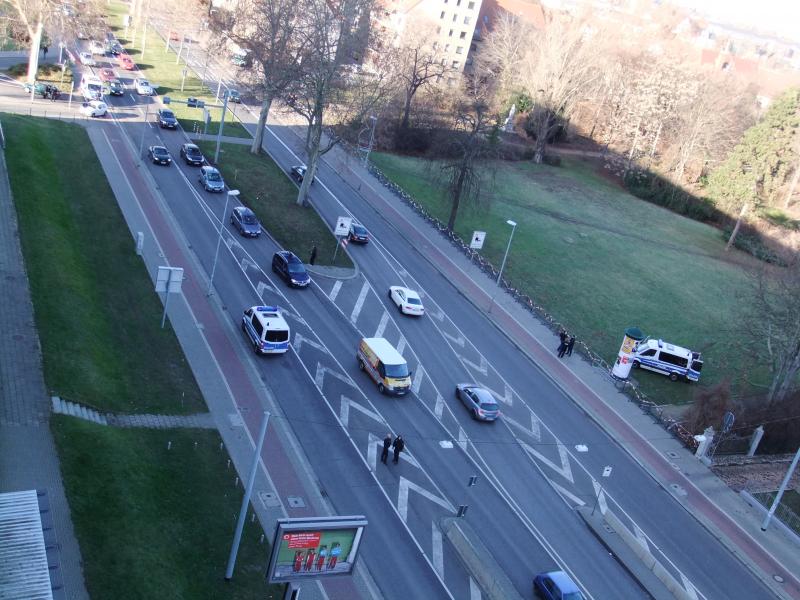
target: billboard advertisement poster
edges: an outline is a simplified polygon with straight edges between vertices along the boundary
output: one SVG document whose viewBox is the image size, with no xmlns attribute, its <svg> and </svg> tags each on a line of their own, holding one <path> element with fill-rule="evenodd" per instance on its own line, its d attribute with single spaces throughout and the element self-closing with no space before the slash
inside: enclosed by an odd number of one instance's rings
<svg viewBox="0 0 800 600">
<path fill-rule="evenodd" d="M 367 523 L 364 517 L 335 517 L 284 519 L 278 520 L 267 577 L 271 583 L 276 583 L 331 576 L 351 574 L 354 566 L 364 529 Z"/>
</svg>

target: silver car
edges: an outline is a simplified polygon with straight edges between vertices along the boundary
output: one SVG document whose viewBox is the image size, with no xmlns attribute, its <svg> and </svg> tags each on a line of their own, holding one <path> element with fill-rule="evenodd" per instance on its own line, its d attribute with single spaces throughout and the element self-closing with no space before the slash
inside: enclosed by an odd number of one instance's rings
<svg viewBox="0 0 800 600">
<path fill-rule="evenodd" d="M 465 406 L 470 412 L 474 419 L 485 421 L 495 421 L 500 415 L 499 406 L 492 393 L 478 385 L 473 383 L 461 383 L 456 385 L 456 396 Z"/>
<path fill-rule="evenodd" d="M 219 171 L 215 167 L 209 166 L 202 166 L 200 172 L 199 180 L 206 191 L 213 192 L 223 192 L 225 188 L 225 183 Z"/>
</svg>

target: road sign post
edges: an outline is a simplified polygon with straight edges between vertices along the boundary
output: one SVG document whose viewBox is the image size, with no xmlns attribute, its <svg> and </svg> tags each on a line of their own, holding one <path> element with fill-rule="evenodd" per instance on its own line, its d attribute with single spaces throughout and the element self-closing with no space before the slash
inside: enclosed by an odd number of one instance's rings
<svg viewBox="0 0 800 600">
<path fill-rule="evenodd" d="M 344 245 L 346 245 L 345 238 L 348 234 L 352 223 L 352 217 L 341 216 L 337 218 L 337 222 L 334 231 L 334 235 L 336 238 L 336 245 L 332 260 L 335 263 L 340 241 Z"/>
</svg>

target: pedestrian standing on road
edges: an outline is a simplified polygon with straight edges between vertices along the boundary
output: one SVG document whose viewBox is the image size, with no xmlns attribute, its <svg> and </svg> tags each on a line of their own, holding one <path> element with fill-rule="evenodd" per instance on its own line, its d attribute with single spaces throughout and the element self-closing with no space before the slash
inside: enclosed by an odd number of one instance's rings
<svg viewBox="0 0 800 600">
<path fill-rule="evenodd" d="M 397 464 L 399 460 L 400 453 L 404 450 L 404 441 L 401 435 L 398 435 L 395 439 L 392 445 L 393 451 L 393 463 Z"/>
<path fill-rule="evenodd" d="M 559 333 L 560 343 L 564 345 L 567 341 L 568 334 L 567 334 L 566 330 L 562 329 L 561 329 Z"/>
<path fill-rule="evenodd" d="M 311 250 L 309 262 L 310 265 L 314 265 L 317 255 L 317 248 L 314 244 Z"/>
<path fill-rule="evenodd" d="M 387 434 L 383 441 L 383 448 L 381 456 L 381 461 L 383 464 L 387 464 L 388 454 L 389 456 L 389 451 L 392 445 L 392 437 L 391 433 L 387 433 Z"/>
<path fill-rule="evenodd" d="M 46 45 L 42 47 L 43 55 L 43 59 L 47 60 L 46 59 L 46 57 L 49 49 Z"/>
<path fill-rule="evenodd" d="M 567 356 L 571 356 L 573 351 L 573 349 L 575 342 L 575 335 L 571 336 L 570 337 L 566 347 L 566 352 Z"/>
</svg>

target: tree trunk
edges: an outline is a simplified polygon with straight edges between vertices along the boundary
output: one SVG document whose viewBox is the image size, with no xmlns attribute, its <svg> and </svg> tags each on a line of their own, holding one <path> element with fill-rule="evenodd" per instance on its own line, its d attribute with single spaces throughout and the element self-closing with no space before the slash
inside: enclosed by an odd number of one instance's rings
<svg viewBox="0 0 800 600">
<path fill-rule="evenodd" d="M 250 153 L 258 155 L 261 150 L 265 128 L 272 101 L 272 96 L 266 95 L 261 107 L 258 121 L 253 142 L 250 149 Z"/>
<path fill-rule="evenodd" d="M 301 206 L 306 206 L 307 202 L 308 192 L 315 176 L 318 161 L 320 154 L 320 148 L 322 132 L 322 120 L 315 118 L 309 128 L 309 143 L 307 148 L 308 156 L 307 169 L 300 187 L 297 199 L 297 204 Z"/>
<path fill-rule="evenodd" d="M 767 400 L 770 407 L 773 403 L 783 401 L 786 397 L 793 389 L 793 384 L 798 371 L 800 371 L 800 339 L 796 339 L 793 347 L 789 355 L 785 356 L 778 370 L 774 375 L 770 388 Z"/>
<path fill-rule="evenodd" d="M 35 82 L 38 69 L 38 61 L 43 30 L 43 24 L 41 18 L 40 18 L 36 25 L 36 28 L 31 40 L 31 45 L 29 55 L 27 78 L 27 82 L 32 85 Z"/>
<path fill-rule="evenodd" d="M 789 188 L 785 197 L 784 204 L 784 208 L 788 210 L 790 203 L 791 199 L 794 194 L 798 181 L 800 178 L 800 161 L 797 161 L 795 165 L 794 175 L 793 176 Z"/>
<path fill-rule="evenodd" d="M 464 180 L 466 173 L 466 167 L 462 164 L 452 196 L 452 202 L 450 215 L 448 221 L 448 230 L 453 231 L 460 203 L 461 196 L 463 188 Z"/>
<path fill-rule="evenodd" d="M 725 249 L 726 253 L 732 247 L 740 229 L 743 219 L 748 209 L 749 203 L 745 202 L 743 204 L 737 219 L 735 226 L 727 243 Z"/>
<path fill-rule="evenodd" d="M 409 127 L 411 103 L 413 98 L 414 92 L 409 89 L 406 94 L 403 116 L 401 123 L 401 128 L 406 129 Z"/>
</svg>

